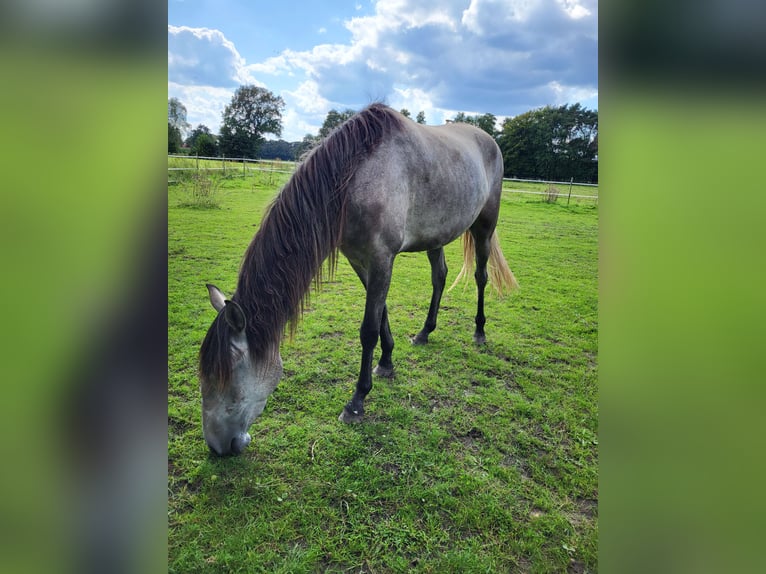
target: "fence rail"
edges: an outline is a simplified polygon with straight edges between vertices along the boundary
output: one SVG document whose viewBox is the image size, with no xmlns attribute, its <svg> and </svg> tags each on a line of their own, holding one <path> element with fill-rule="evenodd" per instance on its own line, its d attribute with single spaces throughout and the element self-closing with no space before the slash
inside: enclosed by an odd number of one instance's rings
<svg viewBox="0 0 766 574">
<path fill-rule="evenodd" d="M 568 182 L 562 182 L 541 180 L 537 180 L 514 178 L 504 178 L 502 182 L 512 182 L 568 186 L 568 193 L 561 193 L 567 196 L 567 206 L 572 198 L 585 199 L 591 199 L 598 204 L 598 184 L 574 182 L 573 179 Z M 521 189 L 510 189 L 504 188 L 505 192 L 550 196 L 550 191 L 525 190 Z M 596 188 L 596 194 L 590 194 L 586 195 L 580 194 L 573 194 L 571 189 L 575 186 Z"/>
<path fill-rule="evenodd" d="M 502 190 L 504 191 L 512 193 L 518 193 L 540 195 L 549 195 L 549 192 L 540 192 L 527 190 L 506 189 Z M 588 199 L 598 200 L 598 195 L 585 195 L 571 194 L 567 194 L 568 197 Z"/>
<path fill-rule="evenodd" d="M 177 158 L 196 162 L 196 166 L 184 167 L 168 167 L 168 172 L 177 171 L 221 171 L 226 172 L 228 164 L 237 164 L 228 166 L 228 170 L 239 169 L 246 171 L 261 171 L 265 172 L 290 174 L 294 173 L 297 162 L 286 160 L 276 160 L 198 156 L 168 154 L 168 158 Z M 599 184 L 583 183 L 571 181 L 567 182 L 514 178 L 503 178 L 503 182 L 511 182 L 569 186 L 569 191 L 567 195 L 567 203 L 571 197 L 582 199 L 591 199 L 598 202 L 598 195 L 572 194 L 572 187 L 576 186 L 581 187 L 598 188 Z M 507 192 L 536 195 L 549 195 L 548 191 L 540 191 L 516 189 L 503 189 Z M 199 160 L 221 162 L 221 167 L 199 166 Z M 291 170 L 275 169 L 276 163 L 290 166 Z M 269 164 L 272 168 L 258 167 L 251 167 L 246 164 Z"/>
<path fill-rule="evenodd" d="M 200 170 L 213 171 L 223 171 L 235 169 L 233 165 L 227 166 L 227 164 L 237 164 L 236 169 L 241 169 L 251 171 L 263 171 L 267 172 L 291 174 L 294 172 L 295 162 L 286 160 L 274 160 L 242 158 L 217 157 L 189 155 L 168 154 L 168 158 L 176 158 L 196 162 L 196 166 L 184 167 L 167 167 L 168 171 L 196 171 Z M 199 160 L 215 161 L 221 163 L 221 167 L 215 167 L 207 165 L 203 166 L 199 166 Z M 274 169 L 274 164 L 285 165 L 289 165 L 292 169 L 284 170 Z M 272 168 L 251 167 L 246 164 L 270 164 Z"/>
<path fill-rule="evenodd" d="M 510 181 L 530 183 L 539 183 L 557 185 L 569 185 L 589 187 L 594 187 L 598 188 L 600 184 L 583 183 L 570 181 L 570 182 L 549 181 L 543 180 L 522 179 L 518 178 L 503 178 L 503 181 Z"/>
</svg>

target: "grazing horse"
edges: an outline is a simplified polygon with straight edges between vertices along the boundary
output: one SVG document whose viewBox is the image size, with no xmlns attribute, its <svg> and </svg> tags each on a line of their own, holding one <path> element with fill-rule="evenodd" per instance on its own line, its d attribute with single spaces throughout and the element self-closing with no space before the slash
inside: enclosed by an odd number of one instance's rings
<svg viewBox="0 0 766 574">
<path fill-rule="evenodd" d="M 339 417 L 342 422 L 360 422 L 364 413 L 364 399 L 372 388 L 373 352 L 379 339 L 382 353 L 374 372 L 387 378 L 393 375 L 392 351 L 394 346 L 385 305 L 395 256 L 401 252 L 426 251 L 430 262 L 433 292 L 425 324 L 412 343 L 424 345 L 435 326 L 447 272 L 443 247 L 463 234 L 464 264 L 459 279 L 476 263 L 475 278 L 479 293 L 473 341 L 485 343 L 484 291 L 488 280 L 501 292 L 517 284 L 502 254 L 495 231 L 501 195 L 503 164 L 500 150 L 494 140 L 482 130 L 460 122 L 437 127 L 421 126 L 382 104 L 373 104 L 349 119 L 309 153 L 270 206 L 244 255 L 235 292 L 229 300 L 216 286 L 208 285 L 210 301 L 218 313 L 200 348 L 200 381 L 204 438 L 216 454 L 238 454 L 250 443 L 249 427 L 262 410 L 283 373 L 279 347 L 287 324 L 293 332 L 312 284 L 323 281 L 323 262 L 327 260 L 330 275 L 334 271 L 339 251 L 345 255 L 366 289 L 366 304 L 360 331 L 362 358 L 356 390 Z"/>
</svg>

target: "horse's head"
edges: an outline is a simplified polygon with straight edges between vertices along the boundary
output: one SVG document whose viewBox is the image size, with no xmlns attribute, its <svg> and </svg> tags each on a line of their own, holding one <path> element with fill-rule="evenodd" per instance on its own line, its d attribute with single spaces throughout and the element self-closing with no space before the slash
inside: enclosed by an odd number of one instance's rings
<svg viewBox="0 0 766 574">
<path fill-rule="evenodd" d="M 200 388 L 202 396 L 202 417 L 204 438 L 212 451 L 219 455 L 240 454 L 251 440 L 248 430 L 250 426 L 263 410 L 269 396 L 276 387 L 282 374 L 282 364 L 278 346 L 264 357 L 255 359 L 251 354 L 246 335 L 247 319 L 241 305 L 226 299 L 222 292 L 212 285 L 208 285 L 210 301 L 219 314 L 209 329 L 200 351 Z"/>
</svg>

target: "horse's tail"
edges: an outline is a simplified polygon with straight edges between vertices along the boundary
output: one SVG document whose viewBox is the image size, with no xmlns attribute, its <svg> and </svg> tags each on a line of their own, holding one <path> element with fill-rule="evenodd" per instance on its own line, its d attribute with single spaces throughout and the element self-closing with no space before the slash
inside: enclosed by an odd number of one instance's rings
<svg viewBox="0 0 766 574">
<path fill-rule="evenodd" d="M 501 296 L 518 288 L 518 283 L 501 250 L 497 233 L 493 232 L 490 243 L 490 252 L 488 264 L 488 270 L 489 282 L 496 292 Z M 460 281 L 468 276 L 473 267 L 475 256 L 475 243 L 472 235 L 468 229 L 462 236 L 463 252 L 464 259 L 462 268 L 451 286 L 449 290 L 453 289 Z"/>
</svg>

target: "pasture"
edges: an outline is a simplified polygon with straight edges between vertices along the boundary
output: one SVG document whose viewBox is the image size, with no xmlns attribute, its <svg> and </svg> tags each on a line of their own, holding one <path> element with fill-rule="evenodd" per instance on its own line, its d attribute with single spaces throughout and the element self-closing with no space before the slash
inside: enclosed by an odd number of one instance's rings
<svg viewBox="0 0 766 574">
<path fill-rule="evenodd" d="M 364 289 L 343 257 L 335 277 L 315 292 L 294 338 L 281 344 L 285 374 L 264 411 L 251 427 L 252 443 L 240 457 L 212 458 L 202 436 L 196 359 L 200 343 L 214 316 L 204 284 L 211 281 L 230 295 L 235 285 L 240 261 L 266 206 L 290 175 L 242 171 L 217 176 L 215 208 L 196 207 L 185 184 L 169 185 L 168 281 L 169 397 L 168 426 L 168 563 L 170 572 L 597 572 L 598 518 L 597 282 L 598 208 L 593 201 L 545 203 L 538 196 L 504 193 L 498 228 L 502 249 L 522 289 L 502 299 L 490 293 L 486 300 L 487 346 L 478 348 L 471 341 L 476 300 L 473 281 L 444 294 L 438 326 L 427 346 L 412 346 L 408 339 L 422 328 L 431 292 L 429 264 L 424 252 L 398 256 L 388 299 L 396 375 L 392 380 L 376 378 L 366 404 L 366 422 L 347 426 L 336 419 L 354 389 L 359 365 L 359 328 L 364 307 Z M 450 285 L 463 261 L 458 241 L 445 248 Z"/>
</svg>

